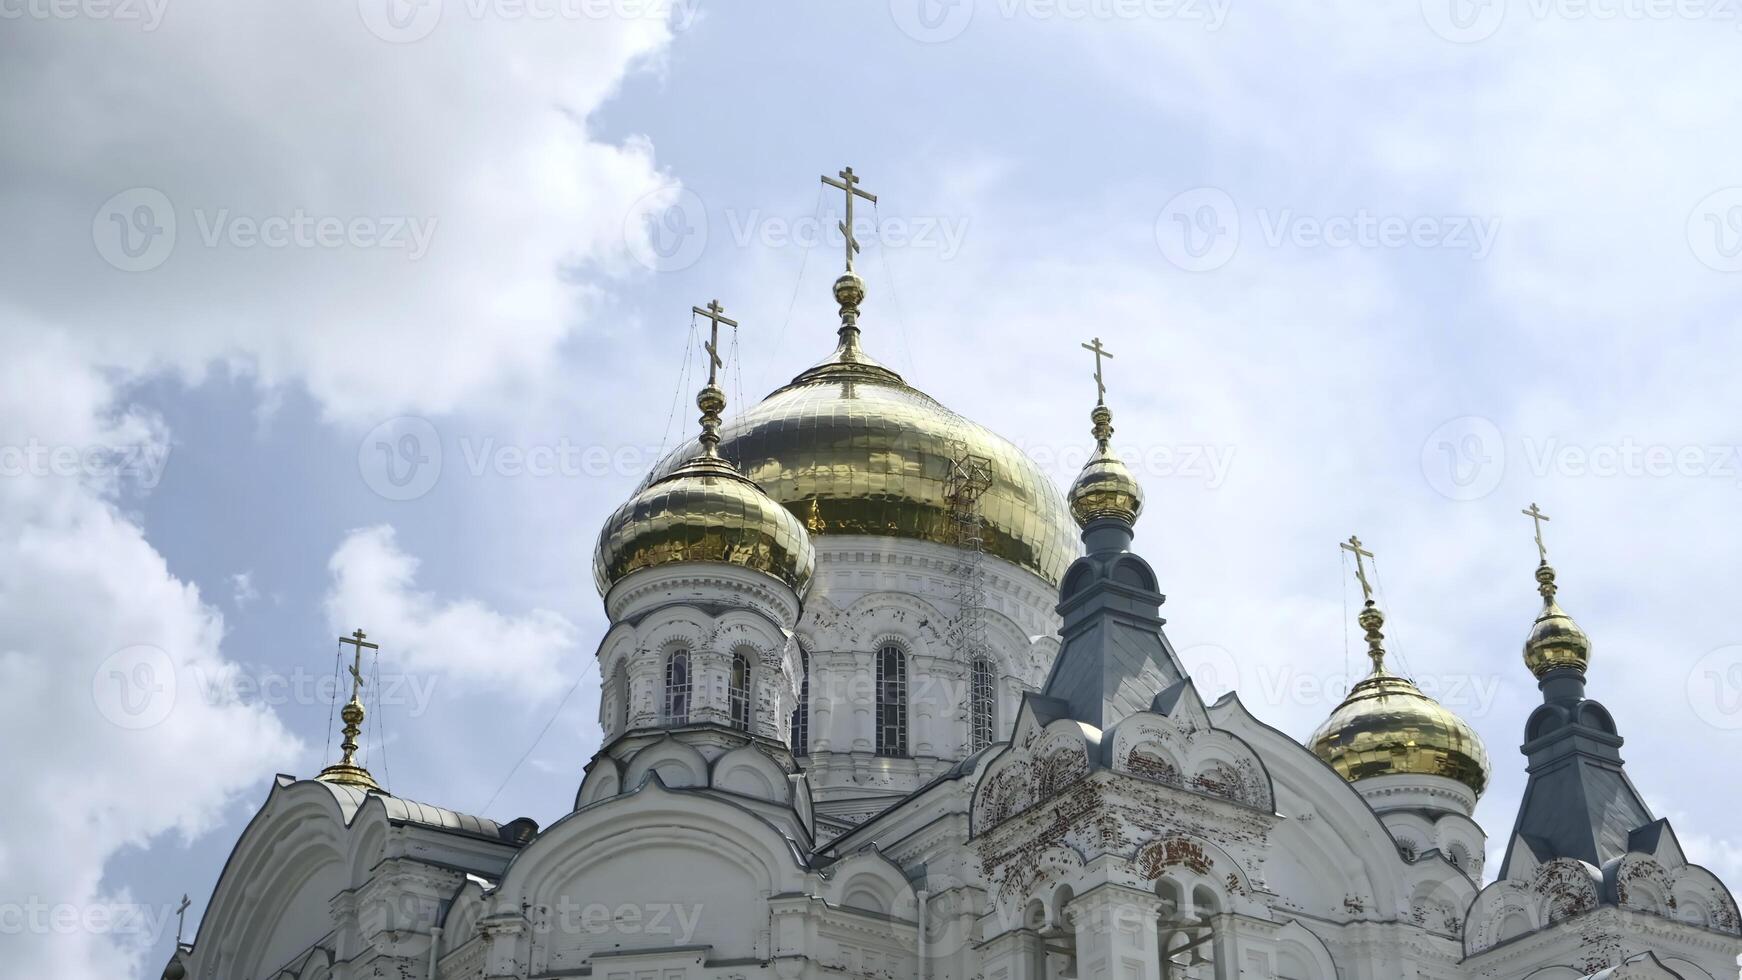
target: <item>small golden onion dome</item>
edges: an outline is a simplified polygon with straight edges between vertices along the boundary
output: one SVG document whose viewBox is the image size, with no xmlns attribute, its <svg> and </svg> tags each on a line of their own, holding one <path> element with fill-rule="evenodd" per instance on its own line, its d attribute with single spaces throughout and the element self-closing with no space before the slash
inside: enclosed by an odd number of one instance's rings
<svg viewBox="0 0 1742 980">
<path fill-rule="evenodd" d="M 1142 488 L 1123 461 L 1110 450 L 1111 426 L 1111 412 L 1103 405 L 1097 405 L 1091 413 L 1098 447 L 1069 490 L 1068 499 L 1072 514 L 1079 525 L 1085 527 L 1093 521 L 1104 518 L 1114 518 L 1129 524 L 1134 523 L 1141 511 L 1144 498 Z"/>
<path fill-rule="evenodd" d="M 1536 619 L 1524 645 L 1524 660 L 1531 672 L 1540 679 L 1551 671 L 1564 668 L 1574 668 L 1582 673 L 1587 669 L 1590 657 L 1591 642 L 1588 636 L 1561 608 L 1556 600 L 1555 570 L 1544 561 L 1535 572 L 1543 600 L 1543 609 Z"/>
<path fill-rule="evenodd" d="M 713 562 L 736 565 L 764 572 L 803 594 L 814 572 L 815 552 L 802 522 L 717 454 L 719 413 L 724 404 L 723 392 L 710 384 L 698 398 L 704 425 L 701 451 L 667 473 L 659 475 L 607 519 L 599 537 L 594 564 L 596 584 L 602 595 L 623 578 L 643 568 L 681 562 Z"/>
<path fill-rule="evenodd" d="M 1480 796 L 1487 784 L 1491 768 L 1485 746 L 1472 728 L 1456 714 L 1433 700 L 1407 679 L 1391 673 L 1384 668 L 1380 629 L 1384 617 L 1369 599 L 1360 616 L 1375 665 L 1372 673 L 1360 681 L 1307 742 L 1311 751 L 1350 782 L 1386 775 L 1429 775 L 1454 779 Z"/>
</svg>

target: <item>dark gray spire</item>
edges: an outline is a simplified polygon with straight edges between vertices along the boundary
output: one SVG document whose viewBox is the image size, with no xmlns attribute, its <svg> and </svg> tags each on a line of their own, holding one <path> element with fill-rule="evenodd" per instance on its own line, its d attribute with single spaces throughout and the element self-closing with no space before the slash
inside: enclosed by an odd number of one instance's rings
<svg viewBox="0 0 1742 980">
<path fill-rule="evenodd" d="M 1090 521 L 1081 534 L 1088 553 L 1073 564 L 1064 577 L 1057 609 L 1062 618 L 1062 646 L 1041 694 L 1061 704 L 1070 717 L 1106 730 L 1132 714 L 1150 710 L 1154 699 L 1186 676 L 1161 630 L 1165 621 L 1158 615 L 1165 597 L 1157 591 L 1155 574 L 1144 560 L 1128 550 L 1134 533 L 1129 521 L 1109 517 Z"/>
<path fill-rule="evenodd" d="M 1507 878 L 1513 853 L 1521 841 L 1541 862 L 1560 857 L 1575 858 L 1598 867 L 1630 851 L 1630 836 L 1655 820 L 1626 774 L 1619 749 L 1624 743 L 1609 712 L 1598 702 L 1585 697 L 1584 673 L 1574 668 L 1564 668 L 1548 672 L 1538 681 L 1545 701 L 1529 718 L 1521 751 L 1527 756 L 1529 778 L 1500 878 Z"/>
</svg>

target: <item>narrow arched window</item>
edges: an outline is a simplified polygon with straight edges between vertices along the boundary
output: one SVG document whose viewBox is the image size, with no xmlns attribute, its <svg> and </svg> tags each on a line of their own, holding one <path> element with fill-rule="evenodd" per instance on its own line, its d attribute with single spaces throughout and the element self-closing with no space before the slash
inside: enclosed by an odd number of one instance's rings
<svg viewBox="0 0 1742 980">
<path fill-rule="evenodd" d="M 620 735 L 627 729 L 629 720 L 629 684 L 626 666 L 620 664 L 613 673 L 610 735 Z"/>
<path fill-rule="evenodd" d="M 992 663 L 987 657 L 976 657 L 972 662 L 970 672 L 970 751 L 978 751 L 992 744 L 996 737 L 996 674 Z"/>
<path fill-rule="evenodd" d="M 728 696 L 730 725 L 735 728 L 747 732 L 750 728 L 751 708 L 751 666 L 749 657 L 741 651 L 734 655 L 731 672 Z"/>
<path fill-rule="evenodd" d="M 687 649 L 677 649 L 668 656 L 665 672 L 664 718 L 668 724 L 679 725 L 687 724 L 691 689 L 690 667 Z"/>
<path fill-rule="evenodd" d="M 883 647 L 877 655 L 876 670 L 876 754 L 880 756 L 905 756 L 907 751 L 907 668 L 905 656 L 898 646 L 891 644 Z"/>
<path fill-rule="evenodd" d="M 800 684 L 797 704 L 792 714 L 790 730 L 790 746 L 794 754 L 802 756 L 808 754 L 809 734 L 809 702 L 810 702 L 808 653 L 800 647 Z"/>
</svg>

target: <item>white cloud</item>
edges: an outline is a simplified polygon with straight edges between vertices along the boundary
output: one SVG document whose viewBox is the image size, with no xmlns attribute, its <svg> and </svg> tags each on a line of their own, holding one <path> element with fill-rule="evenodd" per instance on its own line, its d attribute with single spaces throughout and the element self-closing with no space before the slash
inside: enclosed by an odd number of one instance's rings
<svg viewBox="0 0 1742 980">
<path fill-rule="evenodd" d="M 127 476 L 70 476 L 38 469 L 10 470 L 0 481 L 0 744 L 0 779 L 8 788 L 8 805 L 0 808 L 0 880 L 8 933 L 4 966 L 8 975 L 72 977 L 129 976 L 167 914 L 163 907 L 132 907 L 135 896 L 104 884 L 104 864 L 122 846 L 141 846 L 167 831 L 194 837 L 213 826 L 225 805 L 291 759 L 298 746 L 269 711 L 209 695 L 203 680 L 235 670 L 220 653 L 224 619 L 192 586 L 178 579 L 116 503 Z M 20 329 L 0 369 L 0 446 L 17 447 L 32 440 L 51 449 L 150 445 L 161 451 L 162 427 L 114 402 L 107 381 L 52 337 Z"/>
<path fill-rule="evenodd" d="M 646 231 L 630 217 L 642 195 L 670 198 L 677 187 L 657 172 L 644 139 L 610 145 L 593 139 L 588 118 L 634 65 L 655 57 L 671 35 L 657 17 L 520 19 L 452 3 L 432 34 L 414 43 L 390 43 L 370 33 L 356 3 L 244 7 L 206 0 L 177 3 L 154 32 L 101 22 L 12 23 L 0 74 L 0 125 L 20 136 L 0 147 L 0 221 L 32 228 L 34 246 L 0 267 L 0 289 L 32 313 L 72 332 L 91 359 L 136 371 L 170 368 L 196 378 L 218 359 L 255 374 L 268 386 L 303 383 L 330 416 L 367 422 L 404 411 L 439 413 L 501 391 L 506 381 L 536 378 L 585 311 L 590 294 L 569 273 L 634 269 L 624 245 Z"/>
<path fill-rule="evenodd" d="M 345 538 L 328 562 L 333 581 L 325 603 L 330 627 L 344 634 L 362 624 L 384 643 L 384 653 L 411 675 L 422 674 L 435 683 L 464 682 L 469 690 L 506 691 L 538 699 L 564 691 L 576 666 L 563 661 L 576 644 L 576 628 L 559 613 L 539 609 L 519 617 L 506 616 L 473 599 L 443 600 L 416 587 L 417 559 L 400 550 L 392 527 L 379 526 L 354 531 Z"/>
<path fill-rule="evenodd" d="M 238 612 L 255 600 L 259 598 L 260 594 L 253 582 L 253 574 L 250 570 L 233 574 L 230 578 L 232 589 L 231 600 Z"/>
<path fill-rule="evenodd" d="M 349 422 L 477 404 L 541 374 L 584 317 L 591 294 L 575 271 L 629 272 L 625 248 L 645 230 L 630 217 L 645 194 L 660 202 L 676 194 L 643 139 L 608 145 L 593 138 L 589 118 L 632 68 L 659 56 L 670 31 L 658 18 L 533 22 L 450 3 L 447 19 L 419 43 L 393 44 L 366 29 L 370 3 L 243 6 L 196 0 L 148 4 L 150 24 L 81 16 L 9 19 L 0 52 L 0 223 L 29 243 L 0 264 L 0 324 L 7 353 L 0 368 L 0 682 L 0 742 L 15 749 L 0 764 L 11 802 L 0 810 L 0 911 L 30 917 L 35 903 L 89 912 L 130 897 L 103 880 L 118 849 L 210 830 L 223 806 L 294 758 L 298 747 L 271 712 L 216 694 L 239 668 L 224 657 L 222 615 L 173 573 L 124 506 L 123 490 L 150 491 L 171 443 L 162 421 L 130 407 L 118 392 L 165 373 L 195 381 L 215 363 L 255 375 L 273 400 L 287 386 L 304 386 L 329 418 Z M 467 602 L 440 605 L 409 590 L 413 562 L 392 549 L 391 536 L 354 538 L 341 598 L 365 597 L 371 622 L 416 638 L 406 653 L 459 675 L 487 656 L 529 669 L 552 664 L 571 629 L 553 614 L 506 620 Z M 7 937 L 0 973 L 71 978 L 131 976 L 154 937 L 107 928 L 34 928 L 26 917 L 23 934 Z M 231 582 L 238 612 L 254 594 L 247 572 Z M 428 616 L 469 649 L 410 626 Z"/>
</svg>

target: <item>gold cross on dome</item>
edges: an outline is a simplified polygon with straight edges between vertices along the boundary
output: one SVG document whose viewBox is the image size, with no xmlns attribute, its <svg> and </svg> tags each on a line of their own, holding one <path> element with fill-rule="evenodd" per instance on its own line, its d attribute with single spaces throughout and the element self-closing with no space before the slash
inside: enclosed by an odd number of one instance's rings
<svg viewBox="0 0 1742 980">
<path fill-rule="evenodd" d="M 1113 359 L 1113 355 L 1103 347 L 1099 337 L 1094 337 L 1092 343 L 1086 343 L 1079 345 L 1084 349 L 1091 351 L 1095 356 L 1095 370 L 1094 377 L 1097 388 L 1097 404 L 1104 404 L 1105 387 L 1103 375 L 1102 358 Z"/>
<path fill-rule="evenodd" d="M 352 700 L 358 700 L 359 693 L 365 682 L 360 670 L 361 654 L 365 648 L 379 650 L 378 644 L 366 641 L 366 634 L 361 629 L 357 629 L 350 637 L 340 637 L 338 642 L 352 644 L 355 648 L 354 663 L 347 669 L 353 680 Z"/>
<path fill-rule="evenodd" d="M 718 351 L 718 340 L 719 328 L 722 323 L 736 329 L 739 325 L 737 321 L 724 316 L 724 309 L 717 299 L 710 301 L 708 308 L 692 307 L 693 313 L 711 319 L 710 340 L 703 346 L 709 356 L 709 386 L 715 385 L 717 380 L 717 370 L 724 365 Z"/>
<path fill-rule="evenodd" d="M 1363 558 L 1373 558 L 1374 554 L 1364 548 L 1357 536 L 1352 535 L 1348 542 L 1339 544 L 1339 548 L 1354 553 L 1357 564 L 1356 575 L 1363 591 L 1364 600 L 1371 600 L 1373 592 L 1362 561 Z"/>
<path fill-rule="evenodd" d="M 1546 564 L 1546 548 L 1542 534 L 1542 522 L 1550 520 L 1549 516 L 1541 512 L 1536 503 L 1532 502 L 1529 508 L 1520 512 L 1532 518 L 1535 528 L 1535 542 L 1539 550 L 1539 558 L 1542 564 Z"/>
<path fill-rule="evenodd" d="M 844 220 L 837 225 L 845 237 L 845 271 L 851 273 L 854 269 L 854 255 L 861 250 L 853 232 L 853 214 L 855 197 L 867 200 L 874 204 L 878 201 L 876 196 L 855 186 L 860 180 L 849 166 L 839 172 L 839 180 L 833 179 L 825 175 L 821 177 L 822 183 L 845 192 L 845 211 Z"/>
</svg>

